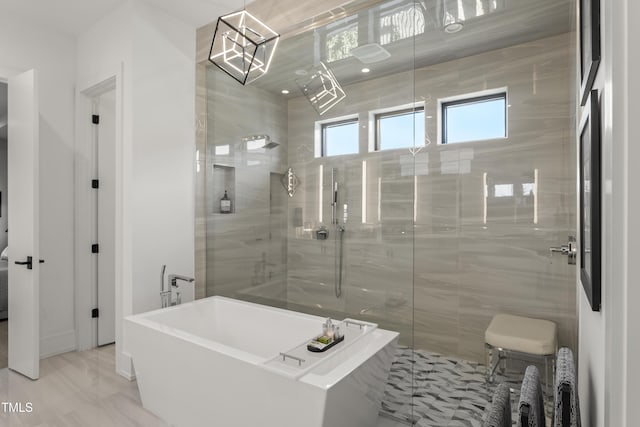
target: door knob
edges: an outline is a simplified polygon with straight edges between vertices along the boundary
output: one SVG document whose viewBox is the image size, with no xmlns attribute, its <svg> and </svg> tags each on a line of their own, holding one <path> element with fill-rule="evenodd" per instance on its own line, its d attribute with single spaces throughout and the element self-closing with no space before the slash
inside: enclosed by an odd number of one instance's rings
<svg viewBox="0 0 640 427">
<path fill-rule="evenodd" d="M 32 270 L 32 266 L 33 264 L 32 260 L 32 256 L 27 256 L 27 260 L 25 261 L 15 261 L 15 264 L 18 265 L 26 265 L 26 267 L 28 270 Z"/>
<path fill-rule="evenodd" d="M 15 261 L 15 264 L 18 265 L 25 265 L 28 270 L 32 270 L 33 268 L 33 260 L 32 256 L 28 256 L 26 261 Z M 45 261 L 41 259 L 40 258 L 39 263 L 44 263 Z"/>
</svg>

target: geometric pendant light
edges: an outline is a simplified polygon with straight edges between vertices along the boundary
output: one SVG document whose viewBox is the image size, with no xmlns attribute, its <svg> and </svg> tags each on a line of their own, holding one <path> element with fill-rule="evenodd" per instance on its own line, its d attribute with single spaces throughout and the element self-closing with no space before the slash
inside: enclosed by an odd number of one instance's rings
<svg viewBox="0 0 640 427">
<path fill-rule="evenodd" d="M 280 35 L 245 10 L 219 17 L 217 23 L 212 42 L 208 60 L 217 66 L 240 83 L 244 85 L 253 81 L 265 74 L 268 70 L 279 40 Z"/>
<path fill-rule="evenodd" d="M 311 68 L 306 74 L 305 78 L 296 79 L 296 82 L 305 96 L 319 115 L 321 116 L 345 98 L 347 96 L 333 73 L 323 62 L 319 62 L 319 64 Z"/>
</svg>

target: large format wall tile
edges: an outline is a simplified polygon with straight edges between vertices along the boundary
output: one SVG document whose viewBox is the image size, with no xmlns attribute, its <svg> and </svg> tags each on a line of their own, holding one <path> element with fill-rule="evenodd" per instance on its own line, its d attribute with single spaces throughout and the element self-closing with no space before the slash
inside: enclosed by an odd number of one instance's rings
<svg viewBox="0 0 640 427">
<path fill-rule="evenodd" d="M 303 97 L 289 100 L 289 161 L 304 184 L 289 204 L 288 290 L 298 306 L 325 306 L 390 327 L 406 324 L 413 335 L 402 337 L 417 347 L 474 360 L 482 360 L 484 331 L 494 313 L 503 312 L 550 319 L 558 323 L 560 344 L 575 346 L 575 269 L 560 256 L 549 257 L 549 247 L 565 243 L 569 234 L 575 234 L 575 144 L 570 123 L 572 115 L 570 56 L 571 33 L 344 87 L 348 98 L 328 114 L 334 117 L 358 115 L 361 127 L 359 155 L 314 158 L 314 125 L 319 118 Z M 446 145 L 437 144 L 437 99 L 501 87 L 508 88 L 508 139 Z M 368 111 L 425 100 L 426 133 L 431 142 L 414 158 L 407 149 L 368 153 Z M 331 168 L 337 168 L 340 185 L 340 205 L 348 204 L 344 251 L 343 304 L 333 294 L 336 252 L 330 214 Z M 329 243 L 311 239 L 312 232 L 322 226 L 330 228 Z M 366 204 L 367 217 L 363 220 L 363 161 L 367 161 Z M 513 186 L 512 197 L 495 197 L 494 186 Z M 304 225 L 293 225 L 292 217 L 296 210 Z M 530 191 L 533 184 L 537 184 L 536 196 Z"/>
<path fill-rule="evenodd" d="M 575 148 L 572 50 L 573 34 L 566 34 L 346 86 L 347 98 L 321 119 L 357 114 L 360 122 L 359 154 L 315 159 L 315 123 L 320 119 L 303 96 L 288 100 L 252 87 L 242 87 L 213 69 L 208 69 L 206 175 L 199 187 L 199 208 L 208 232 L 200 236 L 199 251 L 203 253 L 206 241 L 206 295 L 222 294 L 335 317 L 357 317 L 401 332 L 401 343 L 471 360 L 483 360 L 483 335 L 492 315 L 502 312 L 550 319 L 558 323 L 560 344 L 574 347 L 576 338 L 575 271 L 560 254 L 550 257 L 549 247 L 565 243 L 569 234 L 575 234 Z M 443 145 L 437 144 L 437 99 L 504 86 L 508 91 L 508 139 Z M 368 113 L 372 110 L 424 101 L 427 144 L 415 157 L 408 149 L 369 153 Z M 335 296 L 340 247 L 339 232 L 331 222 L 331 169 L 336 168 L 339 184 L 339 221 L 345 224 L 342 247 L 342 296 Z M 277 149 L 248 154 L 238 138 L 264 132 L 281 144 Z M 278 185 L 280 175 L 291 165 L 300 181 L 297 193 L 290 199 Z M 234 215 L 214 214 L 225 186 L 233 182 Z M 496 197 L 495 186 L 513 187 L 513 196 Z M 315 240 L 315 231 L 326 226 L 329 240 Z M 229 154 L 216 155 L 216 147 L 229 145 Z"/>
<path fill-rule="evenodd" d="M 287 197 L 280 181 L 287 164 L 287 104 L 282 98 L 251 86 L 241 86 L 215 67 L 208 67 L 207 72 L 207 127 L 205 183 L 201 187 L 202 210 L 206 219 L 206 280 L 205 295 L 220 295 L 253 300 L 280 302 L 281 306 L 286 305 L 287 296 L 286 277 L 287 250 L 285 225 Z M 272 149 L 249 149 L 243 138 L 253 135 L 267 135 L 279 145 Z M 232 214 L 220 214 L 220 200 L 226 190 L 231 200 Z"/>
</svg>

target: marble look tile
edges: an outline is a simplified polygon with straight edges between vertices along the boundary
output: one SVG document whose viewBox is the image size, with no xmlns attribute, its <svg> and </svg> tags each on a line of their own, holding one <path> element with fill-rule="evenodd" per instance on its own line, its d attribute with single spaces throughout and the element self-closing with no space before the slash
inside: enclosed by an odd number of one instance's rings
<svg viewBox="0 0 640 427">
<path fill-rule="evenodd" d="M 325 118 L 357 113 L 365 127 L 360 134 L 360 154 L 319 159 L 314 158 L 314 124 L 318 117 L 304 97 L 291 98 L 285 106 L 266 94 L 216 81 L 216 74 L 209 73 L 207 167 L 218 161 L 236 168 L 236 184 L 243 187 L 235 199 L 240 212 L 229 219 L 212 215 L 218 196 L 211 193 L 217 184 L 209 179 L 197 192 L 207 216 L 197 224 L 206 224 L 206 264 L 207 292 L 271 299 L 305 311 L 361 317 L 403 331 L 402 341 L 471 360 L 482 360 L 484 330 L 495 313 L 503 312 L 547 318 L 558 323 L 560 344 L 576 348 L 575 270 L 559 255 L 549 258 L 549 247 L 565 243 L 568 234 L 575 234 L 575 145 L 570 37 L 565 34 L 347 86 L 348 98 L 333 109 Z M 436 143 L 437 98 L 508 86 L 509 118 L 508 139 L 442 146 Z M 422 149 L 421 173 L 416 179 L 406 165 L 407 150 L 368 153 L 367 111 L 421 100 L 425 101 L 426 130 L 431 143 Z M 341 202 L 349 205 L 343 251 L 343 297 L 335 298 L 336 233 L 331 226 L 331 168 L 338 168 Z M 288 166 L 293 167 L 301 183 L 295 197 L 278 202 L 278 215 L 270 215 L 269 172 L 281 172 Z M 238 136 L 265 128 L 281 139 L 278 155 L 248 158 L 238 146 Z M 513 184 L 514 196 L 500 199 L 493 195 L 494 185 Z M 314 230 L 323 225 L 330 229 L 329 241 L 322 242 L 312 239 Z M 367 160 L 365 218 L 363 218 L 362 161 Z M 232 148 L 228 158 L 215 158 L 215 146 L 227 144 Z M 532 184 L 537 177 L 536 196 L 522 194 L 522 184 Z M 452 174 L 451 159 L 458 163 Z M 258 162 L 248 168 L 247 160 Z M 485 200 L 485 173 L 488 186 Z"/>
<path fill-rule="evenodd" d="M 203 293 L 243 298 L 266 298 L 286 301 L 286 195 L 279 178 L 286 168 L 287 146 L 286 102 L 279 97 L 255 88 L 227 84 L 228 77 L 217 69 L 209 68 L 206 73 L 207 91 L 207 131 L 204 183 L 200 187 L 199 197 L 203 202 L 206 256 L 206 286 Z M 248 150 L 242 137 L 265 134 L 280 145 L 273 149 Z M 233 214 L 219 214 L 219 201 L 226 190 L 231 200 Z"/>
<path fill-rule="evenodd" d="M 517 418 L 519 391 L 524 372 L 524 366 L 509 370 L 502 374 L 498 373 L 494 384 L 485 383 L 485 364 L 425 351 L 399 348 L 388 381 L 382 406 L 383 414 L 407 421 L 419 427 L 481 426 L 482 415 L 493 394 L 496 386 L 501 383 L 506 383 L 512 390 L 512 416 L 513 426 L 517 425 Z M 551 412 L 553 401 L 550 396 L 544 396 L 547 413 Z"/>
</svg>

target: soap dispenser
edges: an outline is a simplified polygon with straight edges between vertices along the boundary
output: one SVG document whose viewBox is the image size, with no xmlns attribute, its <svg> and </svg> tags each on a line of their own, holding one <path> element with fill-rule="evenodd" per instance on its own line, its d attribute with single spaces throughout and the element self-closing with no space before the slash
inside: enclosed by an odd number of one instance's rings
<svg viewBox="0 0 640 427">
<path fill-rule="evenodd" d="M 227 190 L 225 190 L 224 194 L 220 201 L 220 213 L 228 214 L 231 213 L 231 201 L 229 197 L 228 196 Z"/>
</svg>

